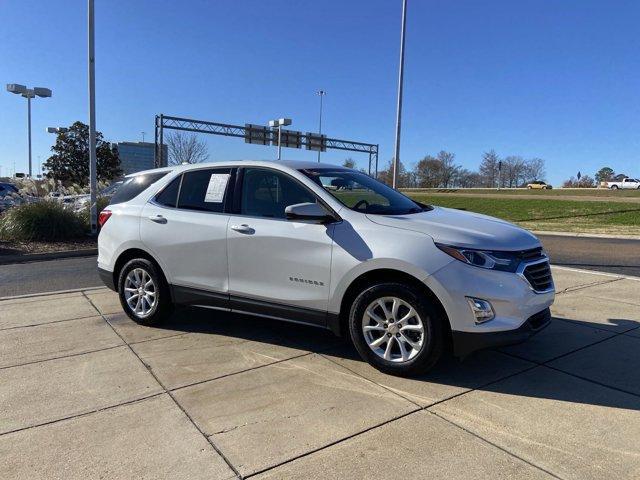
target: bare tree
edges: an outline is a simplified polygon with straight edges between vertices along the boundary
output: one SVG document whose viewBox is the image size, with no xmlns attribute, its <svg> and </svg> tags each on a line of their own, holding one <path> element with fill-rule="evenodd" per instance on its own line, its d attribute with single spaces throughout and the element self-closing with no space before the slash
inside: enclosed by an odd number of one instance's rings
<svg viewBox="0 0 640 480">
<path fill-rule="evenodd" d="M 194 133 L 190 134 L 178 131 L 179 132 L 171 132 L 167 137 L 169 160 L 169 165 L 177 165 L 185 163 L 192 164 L 205 162 L 209 157 L 207 145 L 202 141 L 200 141 Z"/>
<path fill-rule="evenodd" d="M 539 180 L 544 180 L 546 175 L 545 168 L 545 160 L 538 158 L 534 158 L 525 161 L 525 173 L 524 183 L 528 183 L 532 181 Z"/>
<path fill-rule="evenodd" d="M 355 168 L 356 164 L 356 163 L 350 156 L 343 161 L 343 166 L 347 168 L 351 168 L 351 169 Z"/>
<path fill-rule="evenodd" d="M 484 186 L 492 188 L 496 187 L 496 183 L 499 173 L 498 169 L 500 158 L 496 152 L 492 148 L 489 152 L 485 152 L 482 156 L 482 160 L 479 168 L 479 172 L 484 181 Z"/>
<path fill-rule="evenodd" d="M 423 188 L 434 188 L 439 187 L 442 175 L 442 166 L 440 161 L 435 157 L 428 155 L 418 162 L 415 168 L 418 185 Z"/>
<path fill-rule="evenodd" d="M 460 167 L 454 163 L 455 155 L 454 153 L 444 151 L 440 151 L 437 156 L 437 159 L 441 162 L 442 174 L 441 184 L 445 188 L 452 186 L 453 181 Z"/>
</svg>

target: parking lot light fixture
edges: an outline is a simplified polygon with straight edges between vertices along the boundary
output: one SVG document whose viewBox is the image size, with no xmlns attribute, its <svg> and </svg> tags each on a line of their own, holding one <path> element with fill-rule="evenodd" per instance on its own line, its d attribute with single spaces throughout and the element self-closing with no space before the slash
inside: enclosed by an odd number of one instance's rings
<svg viewBox="0 0 640 480">
<path fill-rule="evenodd" d="M 46 130 L 47 133 L 53 133 L 57 134 L 62 133 L 67 133 L 69 130 L 69 128 L 65 127 L 47 127 Z"/>
<path fill-rule="evenodd" d="M 52 96 L 52 92 L 50 88 L 40 87 L 28 88 L 24 85 L 18 84 L 7 84 L 6 88 L 9 93 L 18 94 L 27 99 L 28 111 L 28 163 L 29 177 L 32 177 L 32 157 L 31 134 L 31 99 L 36 97 L 47 98 Z"/>
<path fill-rule="evenodd" d="M 281 119 L 271 120 L 268 123 L 269 127 L 278 129 L 278 137 L 277 148 L 278 146 L 277 155 L 277 159 L 281 161 L 281 126 L 288 126 L 292 124 L 292 120 L 288 118 L 279 118 Z"/>
</svg>

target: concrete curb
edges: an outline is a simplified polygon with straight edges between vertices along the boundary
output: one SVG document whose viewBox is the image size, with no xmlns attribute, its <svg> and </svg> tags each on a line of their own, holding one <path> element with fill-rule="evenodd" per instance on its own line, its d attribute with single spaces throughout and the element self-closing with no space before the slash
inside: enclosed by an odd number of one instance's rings
<svg viewBox="0 0 640 480">
<path fill-rule="evenodd" d="M 555 236 L 569 237 L 590 238 L 617 239 L 637 240 L 640 241 L 640 235 L 615 235 L 609 234 L 587 233 L 566 232 L 550 231 L 541 231 L 533 230 L 530 232 L 536 235 Z"/>
<path fill-rule="evenodd" d="M 0 297 L 0 301 L 9 300 L 21 299 L 25 299 L 35 297 L 46 296 L 50 296 L 62 294 L 74 293 L 87 291 L 87 292 L 99 290 L 103 290 L 110 291 L 106 286 L 96 286 L 92 287 L 84 287 L 80 288 L 63 290 L 51 291 L 12 296 Z"/>
<path fill-rule="evenodd" d="M 92 248 L 90 249 L 84 249 L 42 253 L 22 254 L 0 256 L 0 265 L 25 263 L 37 261 L 43 261 L 69 258 L 93 256 L 98 254 L 98 248 Z"/>
</svg>

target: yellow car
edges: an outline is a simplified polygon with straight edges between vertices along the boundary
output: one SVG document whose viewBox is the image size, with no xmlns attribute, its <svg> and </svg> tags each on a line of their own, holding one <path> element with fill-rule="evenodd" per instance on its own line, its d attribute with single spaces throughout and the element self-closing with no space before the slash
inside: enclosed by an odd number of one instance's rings
<svg viewBox="0 0 640 480">
<path fill-rule="evenodd" d="M 528 184 L 527 185 L 527 189 L 553 189 L 552 185 L 550 185 L 543 181 L 534 181 Z"/>
</svg>

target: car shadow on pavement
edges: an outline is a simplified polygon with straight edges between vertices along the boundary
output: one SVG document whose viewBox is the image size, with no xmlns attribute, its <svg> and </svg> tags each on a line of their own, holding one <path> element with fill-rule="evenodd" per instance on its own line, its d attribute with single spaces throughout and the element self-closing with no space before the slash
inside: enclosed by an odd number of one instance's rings
<svg viewBox="0 0 640 480">
<path fill-rule="evenodd" d="M 517 353 L 501 350 L 492 350 L 476 352 L 461 360 L 448 354 L 429 372 L 420 376 L 408 378 L 391 377 L 375 370 L 360 358 L 350 341 L 337 337 L 330 331 L 303 325 L 264 318 L 200 308 L 180 308 L 161 326 L 156 328 L 182 333 L 195 333 L 228 336 L 240 339 L 299 349 L 321 354 L 335 363 L 382 386 L 394 385 L 392 390 L 398 394 L 423 389 L 449 387 L 460 393 L 471 390 L 568 402 L 634 410 L 640 410 L 640 332 L 630 335 L 624 334 L 640 328 L 640 322 L 626 319 L 610 319 L 606 329 L 602 324 L 570 319 L 554 319 L 544 339 L 544 329 L 539 335 L 519 345 Z M 551 359 L 543 356 L 552 345 L 556 349 L 565 344 Z M 552 328 L 554 322 L 566 329 L 555 334 Z M 578 330 L 572 339 L 571 323 Z M 593 333 L 595 338 L 582 338 Z M 541 360 L 534 360 L 539 355 L 543 355 Z M 408 393 L 408 399 L 415 395 Z"/>
</svg>

